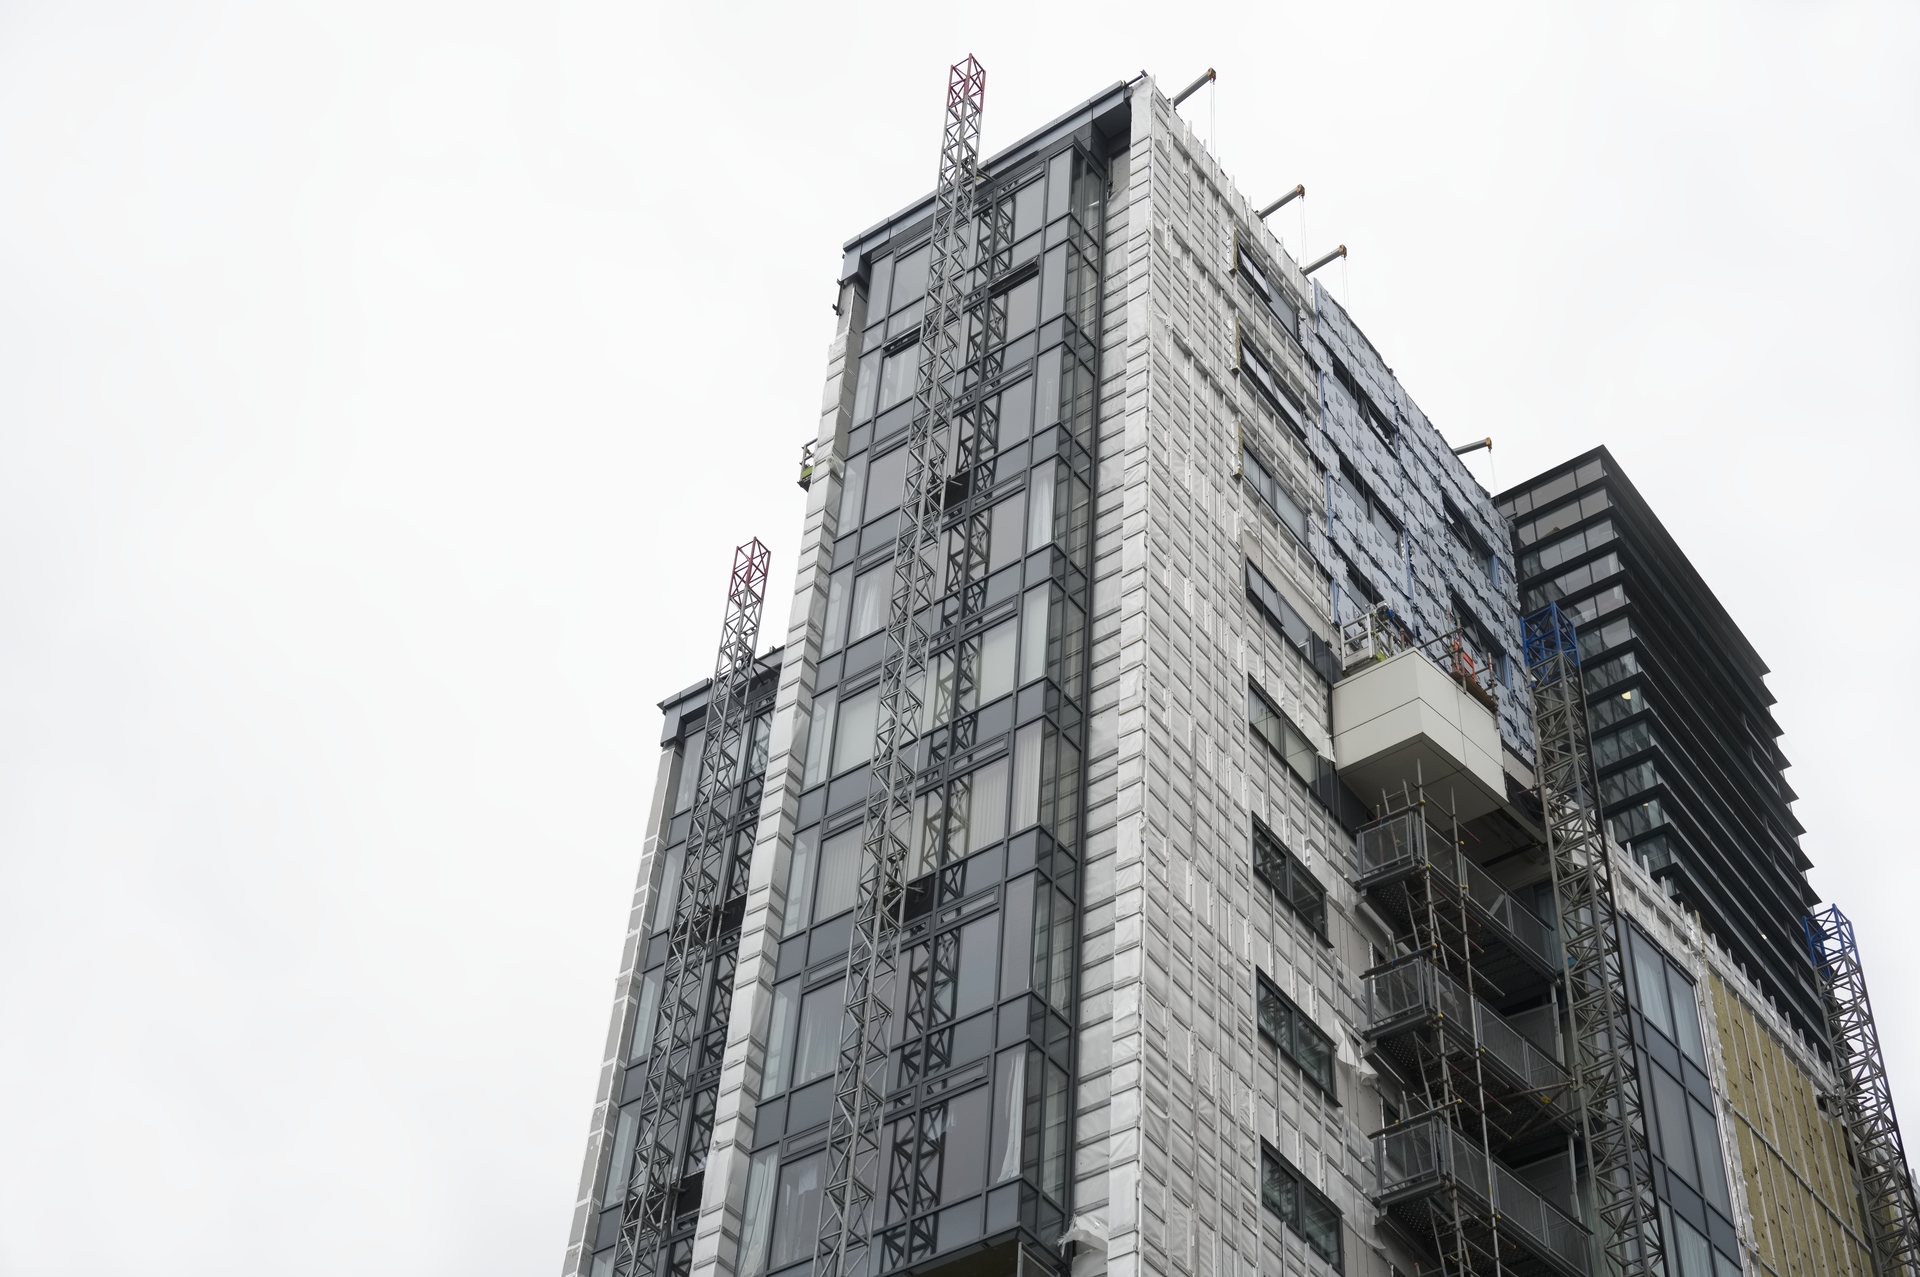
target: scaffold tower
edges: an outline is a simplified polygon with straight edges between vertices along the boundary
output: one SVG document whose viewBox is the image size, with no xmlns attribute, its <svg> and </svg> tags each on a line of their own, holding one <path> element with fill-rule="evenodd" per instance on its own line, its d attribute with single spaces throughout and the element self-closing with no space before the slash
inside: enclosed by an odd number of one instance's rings
<svg viewBox="0 0 1920 1277">
<path fill-rule="evenodd" d="M 922 691 L 940 596 L 942 516 L 948 483 L 949 439 L 955 422 L 960 372 L 966 357 L 968 251 L 975 211 L 985 71 L 972 56 L 950 68 L 913 415 L 908 431 L 904 489 L 892 563 L 892 589 L 879 683 L 876 734 L 861 836 L 861 877 L 846 973 L 847 1020 L 836 1069 L 815 1277 L 864 1277 L 868 1273 L 880 1156 L 880 1122 L 913 806 Z"/>
<path fill-rule="evenodd" d="M 1578 1099 L 1605 1270 L 1623 1277 L 1662 1277 L 1667 1271 L 1650 1166 L 1644 1097 L 1634 1052 L 1622 939 L 1603 827 L 1575 624 L 1555 603 L 1523 619 L 1524 659 L 1531 677 L 1538 781 L 1564 962 L 1567 1015 L 1572 1045 L 1570 1063 Z"/>
<path fill-rule="evenodd" d="M 749 739 L 749 695 L 756 665 L 755 654 L 767 586 L 771 552 L 756 538 L 736 550 L 716 663 L 708 700 L 699 769 L 661 986 L 661 1000 L 639 1105 L 641 1117 L 633 1166 L 611 1168 L 609 1178 L 628 1177 L 615 1260 L 618 1277 L 651 1277 L 659 1268 L 660 1245 L 680 1212 L 677 1207 L 689 1163 L 704 1160 L 707 1140 L 712 1118 L 710 1104 L 702 1122 L 692 1079 L 720 1055 L 707 1040 L 718 1023 L 722 1047 L 732 985 L 732 954 L 737 952 L 739 920 L 734 898 L 743 894 L 751 839 L 727 837 L 749 801 L 736 789 Z"/>
<path fill-rule="evenodd" d="M 1805 918 L 1806 942 L 1822 995 L 1838 1082 L 1836 1097 L 1853 1149 L 1870 1236 L 1880 1277 L 1909 1277 L 1920 1272 L 1920 1214 L 1891 1095 L 1890 1086 L 1852 923 L 1836 906 L 1829 906 Z"/>
</svg>

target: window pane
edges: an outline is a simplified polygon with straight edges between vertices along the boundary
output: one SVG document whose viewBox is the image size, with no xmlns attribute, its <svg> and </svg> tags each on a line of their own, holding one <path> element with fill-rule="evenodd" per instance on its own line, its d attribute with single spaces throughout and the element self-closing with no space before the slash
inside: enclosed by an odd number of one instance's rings
<svg viewBox="0 0 1920 1277">
<path fill-rule="evenodd" d="M 1074 915 L 1071 898 L 1063 892 L 1055 890 L 1051 927 L 1050 987 L 1048 993 L 1048 1001 L 1063 1012 L 1071 1011 L 1072 1002 L 1072 979 L 1074 971 L 1072 957 L 1072 939 Z"/>
<path fill-rule="evenodd" d="M 858 528 L 862 504 L 865 496 L 868 454 L 863 452 L 847 460 L 846 469 L 836 523 L 837 535 L 843 535 Z"/>
<path fill-rule="evenodd" d="M 753 1156 L 749 1174 L 743 1216 L 743 1229 L 740 1246 L 739 1277 L 756 1277 L 766 1271 L 775 1202 L 774 1194 L 779 1149 L 776 1145 Z"/>
<path fill-rule="evenodd" d="M 818 860 L 819 826 L 815 825 L 795 835 L 791 854 L 781 935 L 792 938 L 810 926 L 813 892 Z"/>
<path fill-rule="evenodd" d="M 1054 493 L 1058 466 L 1042 466 L 1031 473 L 1029 490 L 1027 552 L 1032 553 L 1053 540 L 1054 507 Z"/>
<path fill-rule="evenodd" d="M 843 984 L 831 984 L 807 993 L 802 1001 L 796 1054 L 791 1087 L 798 1087 L 834 1073 L 841 1044 L 845 1016 Z"/>
<path fill-rule="evenodd" d="M 1067 1091 L 1068 1079 L 1065 1071 L 1049 1060 L 1046 1064 L 1046 1090 L 1044 1102 L 1044 1154 L 1040 1187 L 1057 1201 L 1064 1201 L 1068 1119 Z"/>
<path fill-rule="evenodd" d="M 864 763 L 871 759 L 877 723 L 878 690 L 875 686 L 841 704 L 836 725 L 832 767 L 834 775 Z"/>
<path fill-rule="evenodd" d="M 630 1042 L 628 1065 L 636 1064 L 647 1058 L 652 1048 L 656 1027 L 656 1021 L 661 992 L 663 968 L 658 968 L 642 977 Z"/>
<path fill-rule="evenodd" d="M 1025 512 L 1024 493 L 993 506 L 989 540 L 990 549 L 988 567 L 989 572 L 996 572 L 1017 562 L 1023 552 Z"/>
<path fill-rule="evenodd" d="M 868 353 L 861 358 L 858 365 L 854 411 L 852 420 L 855 425 L 865 421 L 874 414 L 879 380 L 882 352 L 876 350 Z"/>
<path fill-rule="evenodd" d="M 924 246 L 900 259 L 896 268 L 889 308 L 896 311 L 924 295 L 927 281 L 930 246 Z"/>
<path fill-rule="evenodd" d="M 1035 327 L 1037 316 L 1038 278 L 1030 278 L 1010 291 L 1007 298 L 1006 339 L 1010 341 L 1031 331 Z"/>
<path fill-rule="evenodd" d="M 1029 873 L 1007 886 L 1003 911 L 1005 928 L 1002 938 L 1001 979 L 1001 994 L 1008 997 L 1030 989 L 1033 924 L 1032 918 L 1035 877 Z"/>
<path fill-rule="evenodd" d="M 962 928 L 958 995 L 955 1016 L 962 1017 L 992 1005 L 995 1000 L 999 954 L 998 915 L 989 915 Z"/>
<path fill-rule="evenodd" d="M 1001 1053 L 996 1062 L 994 1089 L 994 1107 L 990 1155 L 991 1183 L 996 1184 L 1018 1177 L 1021 1171 L 1022 1151 L 1022 1116 L 1026 1087 L 1027 1048 L 1020 1047 Z"/>
<path fill-rule="evenodd" d="M 939 1179 L 941 1200 L 948 1203 L 978 1192 L 984 1187 L 987 1157 L 990 1088 L 982 1086 L 950 1100 L 945 1107 L 943 1163 Z"/>
<path fill-rule="evenodd" d="M 851 569 L 843 569 L 829 578 L 826 612 L 822 630 L 821 655 L 825 657 L 838 651 L 843 643 L 847 625 L 853 583 Z"/>
<path fill-rule="evenodd" d="M 765 1071 L 760 1098 L 764 1100 L 777 1096 L 785 1090 L 789 1062 L 797 1032 L 800 1003 L 800 981 L 796 978 L 776 986 L 767 1040 Z"/>
<path fill-rule="evenodd" d="M 1649 942 L 1636 932 L 1631 932 L 1636 982 L 1640 998 L 1640 1009 L 1650 1024 L 1659 1029 L 1671 1039 L 1674 1035 L 1673 1021 L 1668 1003 L 1668 993 L 1665 977 L 1665 964 Z"/>
<path fill-rule="evenodd" d="M 867 485 L 868 494 L 862 522 L 869 522 L 901 506 L 909 448 L 899 447 L 869 462 Z"/>
<path fill-rule="evenodd" d="M 1043 585 L 1028 591 L 1023 598 L 1021 608 L 1021 649 L 1018 683 L 1024 685 L 1041 677 L 1045 671 L 1046 643 L 1050 587 Z"/>
<path fill-rule="evenodd" d="M 1017 832 L 1038 823 L 1044 724 L 1036 721 L 1020 729 L 1015 738 L 1013 787 L 1013 806 L 1012 831 Z"/>
<path fill-rule="evenodd" d="M 913 396 L 918 373 L 919 347 L 914 344 L 888 354 L 883 358 L 879 380 L 877 411 L 883 412 Z"/>
<path fill-rule="evenodd" d="M 859 883 L 861 826 L 855 826 L 826 840 L 821 852 L 818 884 L 813 915 L 816 920 L 824 921 L 852 908 L 856 901 Z"/>
<path fill-rule="evenodd" d="M 772 1267 L 777 1268 L 811 1258 L 818 1235 L 822 1190 L 822 1178 L 826 1155 L 823 1151 L 790 1163 L 780 1174 L 778 1200 L 775 1219 Z"/>
<path fill-rule="evenodd" d="M 805 765 L 803 772 L 803 788 L 809 788 L 827 779 L 829 762 L 829 747 L 832 737 L 837 705 L 837 693 L 829 690 L 814 699 L 807 740 Z"/>
<path fill-rule="evenodd" d="M 1656 1066 L 1650 1069 L 1653 1096 L 1657 1113 L 1661 1152 L 1670 1167 L 1691 1184 L 1699 1185 L 1699 1175 L 1687 1113 L 1687 1098 L 1680 1082 L 1662 1068 Z"/>
<path fill-rule="evenodd" d="M 1713 1114 L 1697 1100 L 1690 1097 L 1688 1101 L 1701 1189 L 1706 1198 L 1725 1214 L 1732 1215 Z"/>
<path fill-rule="evenodd" d="M 968 819 L 969 834 L 965 847 L 965 855 L 998 842 L 1006 835 L 1006 816 L 1008 793 L 1008 763 L 1005 757 L 970 774 L 969 779 L 970 788 Z"/>
<path fill-rule="evenodd" d="M 691 809 L 698 786 L 701 759 L 704 743 L 704 731 L 698 731 L 685 740 L 680 761 L 680 776 L 676 792 L 675 809 L 676 814 Z"/>
<path fill-rule="evenodd" d="M 632 1173 L 634 1147 L 638 1125 L 638 1106 L 630 1106 L 620 1113 L 602 1208 L 609 1209 L 625 1201 Z"/>
<path fill-rule="evenodd" d="M 1000 401 L 1000 415 L 998 443 L 1003 450 L 1027 438 L 1031 431 L 1033 422 L 1033 379 L 1026 378 L 1001 394 Z"/>
<path fill-rule="evenodd" d="M 1672 1002 L 1676 1041 L 1683 1053 L 1704 1069 L 1705 1063 L 1693 987 L 1677 970 L 1670 968 L 1667 973 Z"/>
<path fill-rule="evenodd" d="M 668 930 L 673 922 L 683 878 L 685 846 L 684 842 L 670 849 L 666 856 L 658 885 L 659 901 L 654 907 L 653 928 L 655 933 Z"/>
<path fill-rule="evenodd" d="M 885 315 L 889 308 L 889 295 L 896 258 L 890 254 L 872 263 L 868 301 L 870 322 Z"/>
<path fill-rule="evenodd" d="M 984 705 L 1014 690 L 1018 621 L 1008 621 L 987 632 L 982 641 L 979 669 L 977 704 Z"/>
<path fill-rule="evenodd" d="M 854 582 L 851 612 L 851 628 L 848 643 L 856 642 L 882 629 L 887 622 L 893 581 L 893 574 L 890 565 L 869 570 Z"/>
</svg>

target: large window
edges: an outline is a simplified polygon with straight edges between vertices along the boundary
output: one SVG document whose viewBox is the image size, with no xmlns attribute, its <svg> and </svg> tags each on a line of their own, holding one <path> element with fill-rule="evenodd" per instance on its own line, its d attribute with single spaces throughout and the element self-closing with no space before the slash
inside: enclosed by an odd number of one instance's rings
<svg viewBox="0 0 1920 1277">
<path fill-rule="evenodd" d="M 1339 1271 L 1342 1262 L 1341 1216 L 1337 1207 L 1304 1179 L 1301 1173 L 1269 1146 L 1262 1144 L 1262 1205 L 1303 1239 L 1316 1254 Z"/>
<path fill-rule="evenodd" d="M 1279 840 L 1263 823 L 1256 819 L 1252 826 L 1253 859 L 1255 872 L 1323 939 L 1327 937 L 1326 890 L 1300 859 Z"/>
<path fill-rule="evenodd" d="M 1256 685 L 1248 681 L 1248 709 L 1250 724 L 1255 736 L 1283 758 L 1289 767 L 1310 787 L 1318 784 L 1320 773 L 1319 756 L 1312 743 Z"/>
<path fill-rule="evenodd" d="M 1590 701 L 1589 712 L 1592 725 L 1596 731 L 1610 726 L 1650 708 L 1650 699 L 1645 687 L 1631 687 L 1622 690 L 1595 697 Z"/>
<path fill-rule="evenodd" d="M 1593 517 L 1610 508 L 1610 501 L 1606 490 L 1599 490 L 1547 512 L 1531 520 L 1518 523 L 1515 529 L 1516 539 L 1523 545 L 1530 545 Z"/>
<path fill-rule="evenodd" d="M 1330 645 L 1313 630 L 1304 617 L 1249 559 L 1246 566 L 1246 586 L 1248 595 L 1269 624 L 1306 657 L 1313 668 L 1330 685 L 1339 678 L 1335 655 Z"/>
<path fill-rule="evenodd" d="M 1694 982 L 1636 926 L 1626 927 L 1631 970 L 1628 993 L 1646 1031 L 1637 1034 L 1650 1150 L 1672 1175 L 1694 1191 L 1673 1190 L 1656 1171 L 1669 1243 L 1670 1261 L 1679 1277 L 1715 1277 L 1716 1272 L 1738 1272 L 1731 1202 L 1711 1097 Z"/>
<path fill-rule="evenodd" d="M 1305 1011 L 1284 994 L 1263 972 L 1257 975 L 1257 1017 L 1260 1031 L 1316 1085 L 1330 1097 L 1336 1097 L 1334 1066 L 1335 1050 L 1333 1040 L 1315 1024 Z"/>
<path fill-rule="evenodd" d="M 1337 483 L 1340 489 L 1354 505 L 1360 522 L 1371 524 L 1389 544 L 1399 547 L 1400 529 L 1398 523 L 1366 484 L 1345 462 L 1336 471 Z"/>
<path fill-rule="evenodd" d="M 1308 517 L 1305 510 L 1278 479 L 1274 470 L 1261 461 L 1257 454 L 1243 446 L 1241 456 L 1243 476 L 1256 493 L 1296 538 L 1304 544 L 1308 542 Z"/>
<path fill-rule="evenodd" d="M 1238 341 L 1239 367 L 1280 418 L 1296 433 L 1303 433 L 1291 403 L 1292 398 L 1271 359 L 1242 333 Z"/>
<path fill-rule="evenodd" d="M 1604 768 L 1653 747 L 1655 740 L 1651 722 L 1642 720 L 1618 731 L 1598 736 L 1593 744 L 1596 767 Z"/>
<path fill-rule="evenodd" d="M 1521 557 L 1519 568 L 1520 577 L 1527 579 L 1610 543 L 1616 538 L 1610 518 L 1542 546 Z"/>
<path fill-rule="evenodd" d="M 1299 310 L 1278 284 L 1263 260 L 1242 243 L 1236 227 L 1235 238 L 1236 270 L 1265 308 L 1287 333 L 1299 341 Z"/>
</svg>

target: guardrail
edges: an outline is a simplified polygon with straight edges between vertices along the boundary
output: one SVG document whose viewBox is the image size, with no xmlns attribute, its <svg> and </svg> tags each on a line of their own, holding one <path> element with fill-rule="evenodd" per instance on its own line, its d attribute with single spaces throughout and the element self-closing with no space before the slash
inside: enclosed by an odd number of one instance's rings
<svg viewBox="0 0 1920 1277">
<path fill-rule="evenodd" d="M 1459 982 L 1424 957 L 1367 977 L 1368 1032 L 1412 1014 L 1444 1016 L 1448 1030 L 1485 1051 L 1527 1088 L 1549 1091 L 1570 1086 L 1570 1078 L 1560 1064 L 1511 1026 L 1499 1014 L 1469 993 Z"/>
<path fill-rule="evenodd" d="M 1545 1259 L 1577 1277 L 1588 1277 L 1593 1272 L 1589 1231 L 1544 1200 L 1516 1176 L 1435 1116 L 1374 1138 L 1379 1197 L 1402 1199 L 1417 1195 L 1408 1191 L 1428 1182 L 1436 1189 L 1455 1187 L 1506 1233 L 1516 1234 Z"/>
<path fill-rule="evenodd" d="M 1406 810 L 1384 818 L 1358 832 L 1359 884 L 1364 891 L 1372 880 L 1382 879 L 1404 869 L 1429 865 L 1444 874 L 1515 947 L 1537 959 L 1546 971 L 1556 972 L 1560 966 L 1556 938 L 1541 920 L 1505 892 L 1491 876 L 1461 853 L 1447 837 L 1427 824 L 1415 810 Z"/>
</svg>

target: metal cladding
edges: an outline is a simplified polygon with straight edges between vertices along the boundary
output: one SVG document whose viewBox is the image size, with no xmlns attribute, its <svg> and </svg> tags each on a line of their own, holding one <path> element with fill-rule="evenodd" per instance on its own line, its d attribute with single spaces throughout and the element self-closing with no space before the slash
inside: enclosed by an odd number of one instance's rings
<svg viewBox="0 0 1920 1277">
<path fill-rule="evenodd" d="M 1626 1277 L 1656 1277 L 1667 1272 L 1654 1189 L 1650 1180 L 1646 1109 L 1634 1054 L 1625 962 L 1605 837 L 1596 806 L 1597 790 L 1575 627 L 1555 603 L 1523 620 L 1524 659 L 1532 676 L 1537 774 L 1565 963 L 1573 1070 L 1590 1161 L 1600 1243 L 1609 1269 Z"/>
<path fill-rule="evenodd" d="M 880 1121 L 888 1053 L 888 1030 L 905 897 L 904 880 L 916 779 L 914 756 L 921 706 L 918 685 L 925 672 L 932 633 L 927 614 L 942 590 L 936 573 L 950 431 L 966 352 L 967 235 L 974 216 L 985 71 L 972 56 L 951 67 L 928 270 L 927 298 L 912 419 L 909 425 L 904 491 L 892 565 L 892 589 L 878 697 L 877 727 L 861 842 L 861 879 L 847 964 L 847 1027 L 839 1053 L 828 1139 L 828 1172 L 814 1272 L 819 1277 L 867 1273 L 880 1157 Z"/>
<path fill-rule="evenodd" d="M 1891 1097 L 1889 1082 L 1851 921 L 1835 906 L 1829 906 L 1804 920 L 1809 955 L 1820 982 L 1845 1121 L 1857 1161 L 1866 1212 L 1865 1224 L 1883 1277 L 1920 1272 L 1920 1216 Z"/>
<path fill-rule="evenodd" d="M 769 549 L 756 538 L 736 550 L 707 713 L 707 727 L 662 984 L 662 1003 L 644 1081 L 638 1151 L 626 1192 L 614 1270 L 623 1277 L 654 1273 L 660 1242 L 672 1222 L 684 1164 L 690 1079 L 698 1067 L 699 1027 L 710 962 L 716 956 L 730 915 L 722 883 L 729 877 L 724 833 L 732 811 L 728 800 L 739 775 L 748 719 L 748 701 L 771 558 Z M 731 993 L 732 981 L 715 979 L 715 1003 Z M 725 1025 L 728 1008 L 717 1004 L 708 1016 Z M 735 865 L 730 879 L 744 884 L 745 870 Z"/>
</svg>

